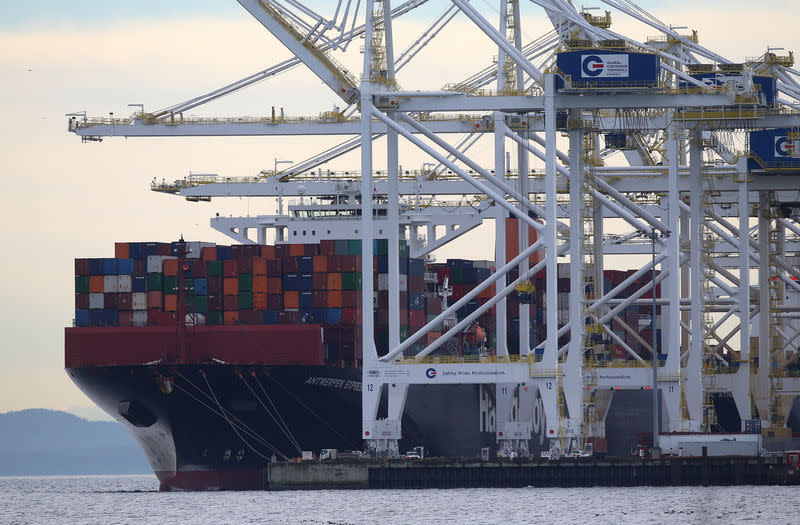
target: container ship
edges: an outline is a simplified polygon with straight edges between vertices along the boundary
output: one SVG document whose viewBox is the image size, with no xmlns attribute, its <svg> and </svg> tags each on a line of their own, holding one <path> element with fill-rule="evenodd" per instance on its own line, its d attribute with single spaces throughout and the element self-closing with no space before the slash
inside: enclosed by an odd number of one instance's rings
<svg viewBox="0 0 800 525">
<path fill-rule="evenodd" d="M 361 240 L 322 239 L 314 243 L 225 245 L 197 242 L 116 243 L 113 258 L 75 259 L 75 321 L 65 332 L 65 366 L 70 377 L 88 397 L 125 426 L 140 444 L 165 490 L 264 489 L 267 464 L 325 448 L 362 451 L 361 425 Z M 422 446 L 428 456 L 474 456 L 496 453 L 494 384 L 476 385 L 412 385 L 406 403 L 401 451 Z M 406 241 L 400 241 L 400 337 L 402 341 L 443 311 L 442 296 L 457 301 L 491 274 L 494 262 L 452 259 L 439 263 L 410 256 Z M 625 456 L 639 433 L 649 430 L 648 392 L 617 392 L 615 405 L 606 416 L 607 440 L 598 440 L 594 449 Z M 510 354 L 519 354 L 519 303 L 529 303 L 530 349 L 545 340 L 544 308 L 545 273 L 538 273 L 529 290 L 508 300 L 508 348 Z M 388 353 L 388 240 L 376 239 L 373 245 L 375 343 L 380 355 Z M 475 325 L 437 350 L 439 356 L 492 355 L 497 344 L 493 308 Z M 641 352 L 640 341 L 654 337 L 647 307 L 631 306 L 624 315 L 627 322 L 639 330 L 640 338 L 627 337 L 629 346 Z M 533 437 L 527 450 L 537 454 L 550 448 L 544 432 L 543 410 L 533 410 Z M 490 289 L 456 312 L 460 320 L 492 297 Z M 625 351 L 607 342 L 597 359 L 626 359 Z M 606 289 L 627 279 L 634 272 L 605 271 Z M 435 331 L 407 351 L 412 356 L 441 335 Z M 558 294 L 568 294 L 570 279 L 560 276 Z M 516 221 L 508 218 L 507 237 L 518 231 Z M 559 325 L 568 322 L 568 311 L 559 312 Z"/>
</svg>

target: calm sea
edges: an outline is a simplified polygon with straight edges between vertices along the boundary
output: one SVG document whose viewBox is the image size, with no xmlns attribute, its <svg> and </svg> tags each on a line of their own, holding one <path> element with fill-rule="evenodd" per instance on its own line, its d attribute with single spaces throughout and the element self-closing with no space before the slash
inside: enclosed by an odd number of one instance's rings
<svg viewBox="0 0 800 525">
<path fill-rule="evenodd" d="M 0 523 L 5 524 L 183 524 L 234 524 L 257 523 L 344 525 L 357 524 L 604 524 L 746 524 L 795 525 L 800 523 L 800 487 L 626 488 L 553 489 L 549 488 L 497 489 L 320 491 L 184 493 L 159 493 L 155 476 L 73 476 L 67 477 L 0 477 Z"/>
</svg>

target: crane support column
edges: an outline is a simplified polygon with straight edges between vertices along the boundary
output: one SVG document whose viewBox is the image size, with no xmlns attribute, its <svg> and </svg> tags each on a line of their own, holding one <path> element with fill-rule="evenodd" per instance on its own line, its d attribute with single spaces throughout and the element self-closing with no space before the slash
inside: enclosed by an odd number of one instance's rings
<svg viewBox="0 0 800 525">
<path fill-rule="evenodd" d="M 759 191 L 758 237 L 759 257 L 760 263 L 758 269 L 759 304 L 758 325 L 758 356 L 759 362 L 755 377 L 755 402 L 763 428 L 772 426 L 769 416 L 770 390 L 770 288 L 770 247 L 769 236 L 771 224 L 770 191 Z M 744 231 L 739 234 L 744 235 Z"/>
<path fill-rule="evenodd" d="M 732 394 L 741 419 L 741 431 L 745 431 L 745 421 L 754 418 L 751 412 L 752 400 L 750 389 L 751 376 L 750 355 L 751 318 L 750 311 L 750 243 L 749 228 L 750 216 L 749 193 L 749 182 L 746 174 L 747 170 L 746 159 L 742 159 L 738 164 L 740 172 L 739 189 L 739 285 L 737 301 L 738 305 L 740 346 L 739 367 L 734 378 Z"/>
<path fill-rule="evenodd" d="M 690 341 L 689 354 L 686 365 L 686 385 L 685 392 L 690 419 L 687 431 L 700 431 L 703 420 L 703 387 L 702 374 L 705 326 L 703 316 L 705 307 L 704 302 L 703 283 L 704 277 L 702 246 L 703 206 L 702 153 L 699 133 L 692 130 L 690 138 L 690 183 L 690 268 L 691 272 Z"/>
</svg>

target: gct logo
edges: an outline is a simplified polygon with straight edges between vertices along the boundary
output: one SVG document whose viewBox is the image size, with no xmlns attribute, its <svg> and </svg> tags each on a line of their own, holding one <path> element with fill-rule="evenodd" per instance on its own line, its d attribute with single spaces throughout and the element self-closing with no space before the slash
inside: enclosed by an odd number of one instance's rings
<svg viewBox="0 0 800 525">
<path fill-rule="evenodd" d="M 775 157 L 788 157 L 793 156 L 794 151 L 795 147 L 794 143 L 788 140 L 787 136 L 776 136 L 775 139 Z"/>
<path fill-rule="evenodd" d="M 426 370 L 425 374 L 427 378 L 432 379 L 436 377 L 437 373 L 435 369 L 434 368 L 430 368 Z"/>
<path fill-rule="evenodd" d="M 583 58 L 581 67 L 584 75 L 590 77 L 595 77 L 601 75 L 603 72 L 605 65 L 601 57 L 594 55 L 589 55 Z"/>
</svg>

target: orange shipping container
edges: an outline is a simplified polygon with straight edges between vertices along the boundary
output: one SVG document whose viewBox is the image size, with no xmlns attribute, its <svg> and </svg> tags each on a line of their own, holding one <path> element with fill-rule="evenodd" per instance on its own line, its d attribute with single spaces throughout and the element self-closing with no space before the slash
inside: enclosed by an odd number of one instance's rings
<svg viewBox="0 0 800 525">
<path fill-rule="evenodd" d="M 105 281 L 105 276 L 91 276 L 89 279 L 89 293 L 104 293 Z"/>
<path fill-rule="evenodd" d="M 285 309 L 299 309 L 299 295 L 297 291 L 286 291 L 284 294 L 284 305 L 283 305 Z"/>
<path fill-rule="evenodd" d="M 267 282 L 268 278 L 263 275 L 254 275 L 252 279 L 252 291 L 255 293 L 262 293 L 266 294 L 268 290 Z"/>
<path fill-rule="evenodd" d="M 273 260 L 276 259 L 276 253 L 275 246 L 261 246 L 261 257 L 267 259 Z"/>
<path fill-rule="evenodd" d="M 506 262 L 509 262 L 519 254 L 519 227 L 517 218 L 506 218 Z M 538 240 L 538 233 L 532 227 L 528 227 L 528 236 L 529 244 L 532 244 Z M 542 260 L 542 250 L 539 250 L 530 256 L 530 266 L 534 265 Z"/>
<path fill-rule="evenodd" d="M 239 281 L 238 277 L 225 277 L 224 280 L 224 292 L 223 290 L 224 295 L 238 295 Z"/>
<path fill-rule="evenodd" d="M 163 262 L 163 272 L 164 276 L 178 276 L 178 259 L 165 259 Z"/>
<path fill-rule="evenodd" d="M 495 293 L 495 286 L 491 285 L 478 294 L 478 298 L 481 299 L 489 300 L 494 297 Z"/>
<path fill-rule="evenodd" d="M 440 337 L 441 337 L 441 332 L 428 332 L 427 337 L 427 344 L 429 345 L 433 343 Z"/>
<path fill-rule="evenodd" d="M 327 308 L 342 308 L 342 292 L 339 290 L 329 290 L 327 294 Z"/>
<path fill-rule="evenodd" d="M 205 261 L 213 261 L 217 260 L 217 250 L 216 246 L 212 247 L 203 247 L 202 252 L 202 259 Z"/>
<path fill-rule="evenodd" d="M 239 311 L 224 311 L 224 322 L 226 325 L 231 324 L 237 324 L 239 319 Z"/>
<path fill-rule="evenodd" d="M 327 287 L 328 291 L 335 290 L 342 290 L 342 273 L 329 273 L 327 279 Z"/>
<path fill-rule="evenodd" d="M 177 294 L 166 294 L 164 297 L 164 310 L 168 312 L 177 312 Z"/>
<path fill-rule="evenodd" d="M 257 257 L 252 259 L 252 274 L 255 276 L 266 276 L 266 272 L 267 268 L 266 259 Z"/>
<path fill-rule="evenodd" d="M 316 273 L 324 273 L 328 271 L 327 262 L 327 256 L 313 256 L 313 271 Z"/>
<path fill-rule="evenodd" d="M 253 293 L 253 309 L 259 311 L 265 311 L 267 308 L 267 293 Z"/>
<path fill-rule="evenodd" d="M 115 243 L 115 258 L 129 258 L 129 243 Z"/>
<path fill-rule="evenodd" d="M 292 256 L 304 256 L 305 254 L 305 246 L 302 244 L 289 244 L 289 255 Z"/>
<path fill-rule="evenodd" d="M 268 277 L 267 280 L 267 292 L 271 294 L 278 294 L 282 293 L 282 278 L 278 277 Z"/>
</svg>

